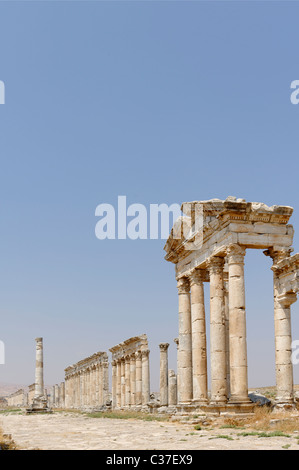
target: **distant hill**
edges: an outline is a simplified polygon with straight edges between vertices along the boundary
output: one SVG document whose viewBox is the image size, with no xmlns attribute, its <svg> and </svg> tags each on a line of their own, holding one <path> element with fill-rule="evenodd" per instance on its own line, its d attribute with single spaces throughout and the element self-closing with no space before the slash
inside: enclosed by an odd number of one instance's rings
<svg viewBox="0 0 299 470">
<path fill-rule="evenodd" d="M 1 383 L 0 381 L 0 397 L 4 397 L 9 395 L 15 392 L 20 389 L 25 389 L 23 390 L 28 391 L 28 384 L 19 384 Z M 49 393 L 51 386 L 47 386 L 46 384 L 45 388 L 48 390 L 48 394 Z"/>
</svg>

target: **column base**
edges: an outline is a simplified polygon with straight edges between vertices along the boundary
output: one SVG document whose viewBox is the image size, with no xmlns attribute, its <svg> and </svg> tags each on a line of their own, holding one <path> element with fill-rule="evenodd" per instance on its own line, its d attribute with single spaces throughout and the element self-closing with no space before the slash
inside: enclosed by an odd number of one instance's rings
<svg viewBox="0 0 299 470">
<path fill-rule="evenodd" d="M 208 404 L 208 399 L 201 398 L 199 399 L 192 399 L 191 403 L 196 406 L 199 406 Z"/>
<path fill-rule="evenodd" d="M 274 406 L 274 410 L 280 411 L 281 410 L 287 411 L 289 410 L 293 410 L 296 408 L 296 404 L 294 399 L 292 398 L 287 399 L 283 398 L 276 398 L 275 401 Z"/>
<path fill-rule="evenodd" d="M 246 404 L 251 403 L 250 397 L 246 396 L 231 395 L 228 401 L 228 404 L 237 405 L 242 404 Z"/>
</svg>

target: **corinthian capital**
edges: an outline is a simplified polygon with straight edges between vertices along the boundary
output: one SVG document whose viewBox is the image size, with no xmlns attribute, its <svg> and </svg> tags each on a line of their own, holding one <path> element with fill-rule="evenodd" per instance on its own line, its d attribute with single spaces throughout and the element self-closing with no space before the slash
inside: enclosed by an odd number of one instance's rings
<svg viewBox="0 0 299 470">
<path fill-rule="evenodd" d="M 169 343 L 160 343 L 159 346 L 160 350 L 163 351 L 167 351 L 169 346 Z"/>
<path fill-rule="evenodd" d="M 188 294 L 190 291 L 190 283 L 188 278 L 186 277 L 181 277 L 183 278 L 179 278 L 177 282 L 178 293 L 181 294 Z"/>
<path fill-rule="evenodd" d="M 244 263 L 244 257 L 246 252 L 245 248 L 237 244 L 232 244 L 227 247 L 227 256 L 228 264 L 239 264 Z"/>
<path fill-rule="evenodd" d="M 224 258 L 217 256 L 212 256 L 208 259 L 207 264 L 207 266 L 210 273 L 214 273 L 217 274 L 219 273 L 223 273 L 224 262 Z"/>
<path fill-rule="evenodd" d="M 201 284 L 206 278 L 205 271 L 201 269 L 194 269 L 189 276 L 190 286 L 195 285 Z"/>
</svg>

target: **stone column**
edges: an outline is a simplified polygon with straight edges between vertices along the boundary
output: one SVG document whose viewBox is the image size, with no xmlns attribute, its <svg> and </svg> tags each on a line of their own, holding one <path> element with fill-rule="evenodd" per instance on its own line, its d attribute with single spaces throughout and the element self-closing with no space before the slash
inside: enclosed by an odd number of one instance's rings
<svg viewBox="0 0 299 470">
<path fill-rule="evenodd" d="M 77 398 L 77 408 L 80 409 L 81 402 L 81 398 L 80 381 L 80 373 L 81 372 L 77 371 L 76 376 L 76 382 Z"/>
<path fill-rule="evenodd" d="M 169 385 L 168 388 L 169 393 L 168 396 L 168 405 L 171 406 L 175 406 L 177 403 L 177 379 L 176 375 L 174 371 L 170 369 L 168 373 L 168 381 Z"/>
<path fill-rule="evenodd" d="M 65 408 L 65 383 L 63 382 L 61 382 L 60 387 L 60 406 L 63 408 Z"/>
<path fill-rule="evenodd" d="M 149 355 L 150 351 L 147 349 L 148 350 L 143 350 L 141 351 L 142 357 L 142 405 L 146 405 L 150 400 L 150 380 L 149 359 Z"/>
<path fill-rule="evenodd" d="M 247 351 L 246 328 L 245 295 L 244 266 L 245 248 L 236 244 L 228 246 L 227 254 L 229 285 L 229 339 L 230 361 L 230 389 L 231 387 L 230 403 L 245 403 L 250 402 L 248 395 Z"/>
<path fill-rule="evenodd" d="M 224 271 L 224 301 L 225 323 L 225 330 L 226 352 L 226 360 L 227 382 L 227 396 L 230 397 L 230 370 L 229 349 L 229 295 L 228 276 L 228 272 Z"/>
<path fill-rule="evenodd" d="M 291 314 L 290 306 L 297 300 L 297 294 L 290 292 L 288 293 L 280 292 L 280 285 L 279 272 L 275 268 L 275 264 L 279 261 L 289 256 L 291 250 L 283 250 L 279 251 L 269 250 L 271 256 L 273 260 L 273 265 L 272 269 L 274 274 L 273 276 L 274 294 L 274 320 L 275 342 L 275 358 L 276 380 L 276 401 L 277 405 L 294 405 L 293 376 L 292 351 Z"/>
<path fill-rule="evenodd" d="M 226 353 L 225 330 L 224 303 L 223 274 L 224 259 L 219 257 L 211 257 L 208 262 L 208 267 L 210 275 L 210 346 L 211 368 L 211 398 L 210 403 L 215 405 L 219 404 L 220 405 L 227 402 L 226 366 Z"/>
<path fill-rule="evenodd" d="M 178 362 L 179 386 L 178 394 L 180 403 L 190 403 L 192 399 L 192 347 L 191 324 L 191 315 L 190 292 L 190 285 L 189 280 L 185 277 L 179 279 L 177 284 L 179 296 L 179 339 Z"/>
<path fill-rule="evenodd" d="M 103 365 L 102 361 L 99 365 L 98 379 L 99 385 L 99 402 L 100 406 L 103 406 L 104 404 L 104 399 L 103 388 L 104 372 Z"/>
<path fill-rule="evenodd" d="M 179 338 L 174 338 L 173 342 L 174 341 L 175 342 L 177 350 L 177 372 L 176 376 L 177 390 L 177 403 L 179 403 L 179 392 L 178 394 L 179 386 Z"/>
<path fill-rule="evenodd" d="M 81 370 L 81 374 L 82 388 L 82 405 L 85 406 L 86 402 L 86 372 L 83 368 L 83 370 Z"/>
<path fill-rule="evenodd" d="M 168 406 L 168 351 L 169 343 L 161 343 L 159 344 L 160 352 L 160 405 L 163 406 Z"/>
<path fill-rule="evenodd" d="M 102 385 L 103 391 L 103 405 L 105 406 L 108 400 L 109 396 L 109 363 L 105 361 L 104 363 L 103 361 L 103 387 Z"/>
<path fill-rule="evenodd" d="M 130 393 L 131 391 L 130 398 L 130 402 L 131 406 L 135 406 L 136 402 L 136 358 L 135 353 L 132 353 L 130 356 Z"/>
<path fill-rule="evenodd" d="M 136 358 L 136 393 L 135 404 L 138 406 L 142 405 L 142 358 L 141 351 L 137 351 L 135 354 Z"/>
<path fill-rule="evenodd" d="M 114 359 L 111 364 L 112 364 L 112 406 L 113 410 L 116 406 L 117 400 L 117 363 Z"/>
<path fill-rule="evenodd" d="M 35 378 L 35 391 L 34 398 L 39 398 L 44 396 L 44 388 L 43 367 L 43 338 L 40 337 L 35 339 L 36 343 L 36 357 Z"/>
<path fill-rule="evenodd" d="M 208 398 L 207 359 L 206 328 L 204 294 L 204 286 L 203 281 L 205 277 L 205 273 L 201 270 L 197 269 L 190 275 L 191 295 L 191 311 L 192 333 L 192 357 L 193 379 L 193 402 L 207 403 Z"/>
<path fill-rule="evenodd" d="M 127 355 L 125 357 L 125 404 L 128 408 L 130 405 L 130 392 L 131 394 L 130 387 L 130 357 L 131 356 Z"/>
<path fill-rule="evenodd" d="M 126 398 L 125 400 L 126 394 L 125 375 L 125 359 L 123 356 L 121 359 L 121 407 L 124 407 L 126 403 Z"/>
<path fill-rule="evenodd" d="M 119 359 L 117 361 L 117 395 L 117 400 L 116 404 L 117 408 L 120 408 L 121 406 L 121 363 Z"/>
<path fill-rule="evenodd" d="M 55 407 L 58 408 L 59 406 L 59 388 L 58 384 L 55 384 Z"/>
<path fill-rule="evenodd" d="M 55 407 L 55 386 L 52 386 L 51 389 L 50 393 L 51 399 L 50 398 L 51 402 L 51 406 Z M 69 383 L 69 380 L 68 381 Z"/>
</svg>

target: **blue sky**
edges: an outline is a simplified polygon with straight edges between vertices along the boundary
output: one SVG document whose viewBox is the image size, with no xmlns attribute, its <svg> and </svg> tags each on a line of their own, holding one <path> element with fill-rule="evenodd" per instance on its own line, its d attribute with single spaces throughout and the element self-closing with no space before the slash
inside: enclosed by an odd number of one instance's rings
<svg viewBox="0 0 299 470">
<path fill-rule="evenodd" d="M 290 103 L 290 83 L 298 78 L 298 2 L 111 1 L 40 1 L 8 2 L 0 1 L 0 80 L 5 82 L 6 104 L 0 106 L 0 223 L 1 229 L 0 338 L 6 345 L 6 364 L 0 366 L 0 382 L 29 383 L 34 382 L 35 337 L 43 336 L 45 351 L 45 379 L 48 384 L 63 381 L 65 367 L 97 351 L 106 350 L 128 337 L 148 333 L 151 352 L 152 389 L 158 389 L 159 342 L 170 342 L 169 367 L 176 368 L 174 339 L 178 333 L 177 294 L 173 265 L 164 260 L 164 240 L 98 240 L 95 236 L 95 208 L 102 203 L 117 204 L 118 195 L 126 195 L 128 204 L 178 203 L 233 195 L 252 201 L 293 206 L 294 248 L 299 252 L 298 157 L 299 106 Z M 246 259 L 246 288 L 249 376 L 250 387 L 274 384 L 274 336 L 271 262 L 262 253 L 249 250 Z M 299 306 L 292 306 L 293 339 L 299 339 Z M 294 367 L 295 381 L 299 384 L 299 365 Z"/>
</svg>

